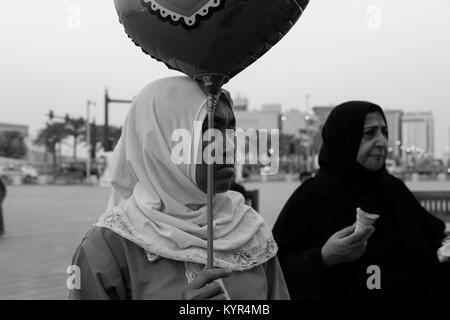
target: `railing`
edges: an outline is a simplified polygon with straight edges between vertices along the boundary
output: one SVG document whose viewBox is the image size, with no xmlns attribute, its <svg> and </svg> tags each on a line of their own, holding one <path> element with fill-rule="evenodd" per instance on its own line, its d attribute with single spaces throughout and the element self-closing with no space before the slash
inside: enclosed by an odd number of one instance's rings
<svg viewBox="0 0 450 320">
<path fill-rule="evenodd" d="M 413 193 L 416 198 L 427 211 L 446 222 L 446 233 L 450 235 L 450 191 L 414 191 Z"/>
<path fill-rule="evenodd" d="M 448 215 L 450 220 L 450 192 L 444 191 L 417 191 L 413 192 L 416 197 L 424 208 L 431 213 L 435 215 Z"/>
</svg>

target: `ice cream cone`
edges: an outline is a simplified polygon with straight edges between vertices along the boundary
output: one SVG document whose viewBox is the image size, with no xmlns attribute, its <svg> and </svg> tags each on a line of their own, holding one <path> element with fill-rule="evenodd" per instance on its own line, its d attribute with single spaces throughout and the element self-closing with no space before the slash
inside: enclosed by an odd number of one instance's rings
<svg viewBox="0 0 450 320">
<path fill-rule="evenodd" d="M 363 231 L 368 227 L 373 225 L 377 220 L 380 216 L 376 214 L 371 214 L 364 211 L 360 208 L 357 208 L 356 221 L 355 233 L 357 233 Z"/>
</svg>

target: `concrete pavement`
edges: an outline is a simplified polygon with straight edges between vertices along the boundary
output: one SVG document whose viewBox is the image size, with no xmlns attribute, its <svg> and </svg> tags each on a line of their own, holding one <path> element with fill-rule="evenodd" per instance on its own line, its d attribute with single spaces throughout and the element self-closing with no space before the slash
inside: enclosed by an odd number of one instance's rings
<svg viewBox="0 0 450 320">
<path fill-rule="evenodd" d="M 66 282 L 66 269 L 70 264 L 71 258 L 83 235 L 96 220 L 103 210 L 109 193 L 106 189 L 72 186 L 19 186 L 8 188 L 8 195 L 4 204 L 4 208 L 6 237 L 0 239 L 0 299 L 66 299 L 67 295 Z"/>
</svg>

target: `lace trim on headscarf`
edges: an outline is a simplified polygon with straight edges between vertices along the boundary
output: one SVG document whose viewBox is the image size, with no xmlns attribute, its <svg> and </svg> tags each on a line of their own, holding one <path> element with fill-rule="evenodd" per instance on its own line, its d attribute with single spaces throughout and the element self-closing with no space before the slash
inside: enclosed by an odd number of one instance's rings
<svg viewBox="0 0 450 320">
<path fill-rule="evenodd" d="M 194 248 L 182 250 L 177 252 L 176 256 L 172 256 L 167 248 L 163 246 L 155 239 L 148 235 L 141 234 L 128 220 L 125 214 L 118 208 L 116 207 L 111 210 L 104 213 L 95 225 L 109 229 L 126 239 L 131 241 L 146 251 L 147 259 L 151 262 L 157 261 L 160 257 L 164 257 L 175 260 L 202 264 L 206 264 L 206 249 L 200 248 Z M 272 237 L 253 247 L 244 247 L 234 252 L 214 252 L 214 267 L 227 268 L 237 271 L 241 271 L 251 269 L 266 262 L 275 256 L 278 249 L 277 244 Z"/>
</svg>

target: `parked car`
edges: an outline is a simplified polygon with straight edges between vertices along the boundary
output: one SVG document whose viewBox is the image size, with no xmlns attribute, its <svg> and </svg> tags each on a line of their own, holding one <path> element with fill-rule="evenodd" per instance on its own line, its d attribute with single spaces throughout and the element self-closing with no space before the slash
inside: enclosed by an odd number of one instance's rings
<svg viewBox="0 0 450 320">
<path fill-rule="evenodd" d="M 1 167 L 0 168 L 0 177 L 4 183 L 5 184 L 10 184 L 14 181 L 14 177 L 16 176 L 20 176 L 21 174 L 19 170 L 15 170 L 13 167 L 7 166 L 3 166 Z"/>
<path fill-rule="evenodd" d="M 63 163 L 60 168 L 60 174 L 67 174 L 72 175 L 76 177 L 82 178 L 86 177 L 87 168 L 86 167 L 86 162 L 78 161 L 74 162 Z M 91 163 L 90 172 L 92 176 L 99 176 L 99 172 L 98 167 L 96 163 Z"/>
<path fill-rule="evenodd" d="M 34 167 L 30 165 L 24 165 L 20 167 L 20 168 L 22 175 L 22 179 L 23 183 L 36 183 L 38 179 L 38 170 Z"/>
<path fill-rule="evenodd" d="M 5 165 L 0 167 L 0 178 L 3 180 L 5 184 L 12 184 L 15 180 L 19 180 L 22 183 L 36 183 L 38 178 L 38 173 L 37 169 L 30 165 Z"/>
</svg>

